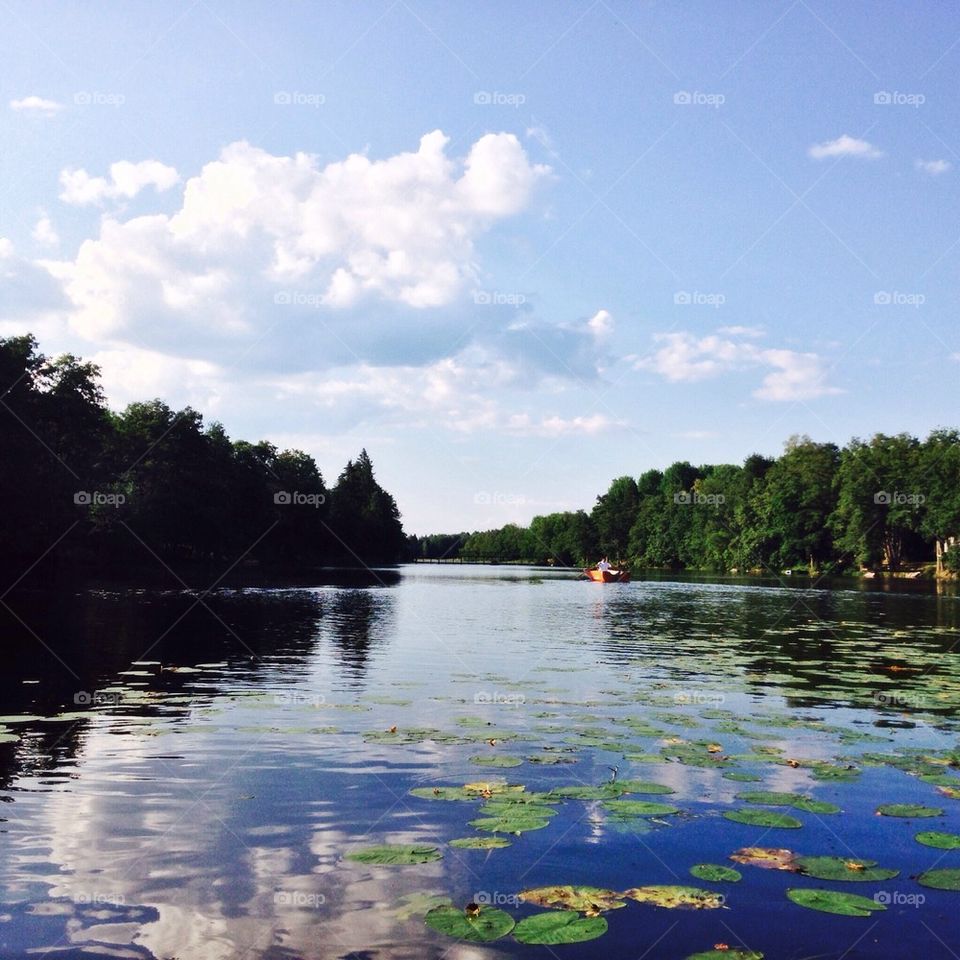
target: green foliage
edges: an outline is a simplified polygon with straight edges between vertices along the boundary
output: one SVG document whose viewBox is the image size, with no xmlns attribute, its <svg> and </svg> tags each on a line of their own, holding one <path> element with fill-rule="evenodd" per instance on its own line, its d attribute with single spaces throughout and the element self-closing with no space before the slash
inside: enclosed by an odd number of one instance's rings
<svg viewBox="0 0 960 960">
<path fill-rule="evenodd" d="M 328 490 L 313 458 L 298 450 L 279 451 L 270 443 L 232 442 L 218 422 L 205 427 L 202 415 L 189 407 L 176 411 L 159 399 L 130 404 L 121 414 L 106 410 L 97 367 L 67 354 L 52 361 L 40 354 L 32 336 L 0 339 L 0 394 L 3 398 L 3 456 L 0 460 L 0 496 L 7 507 L 0 516 L 0 535 L 4 543 L 3 564 L 19 570 L 30 566 L 55 543 L 41 570 L 100 572 L 160 571 L 186 564 L 226 566 L 234 563 L 294 566 L 398 560 L 405 543 L 395 502 L 376 482 L 367 452 L 348 465 L 333 491 Z"/>
<path fill-rule="evenodd" d="M 752 454 L 740 466 L 728 464 L 696 466 L 680 460 L 663 471 L 649 470 L 637 477 L 619 476 L 597 500 L 591 514 L 567 512 L 535 517 L 528 529 L 512 524 L 498 530 L 417 541 L 422 556 L 434 541 L 450 551 L 457 536 L 463 540 L 460 555 L 578 566 L 595 562 L 602 554 L 638 567 L 681 568 L 723 571 L 828 572 L 854 568 L 900 570 L 908 563 L 930 563 L 939 556 L 944 571 L 960 574 L 960 430 L 935 430 L 924 442 L 905 434 L 894 436 L 877 435 L 868 441 L 854 439 L 843 449 L 802 436 L 791 437 L 778 460 Z"/>
</svg>

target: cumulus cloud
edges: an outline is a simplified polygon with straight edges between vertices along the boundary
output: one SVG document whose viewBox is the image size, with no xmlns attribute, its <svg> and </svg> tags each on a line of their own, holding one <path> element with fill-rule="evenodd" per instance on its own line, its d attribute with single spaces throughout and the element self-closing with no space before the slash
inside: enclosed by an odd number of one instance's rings
<svg viewBox="0 0 960 960">
<path fill-rule="evenodd" d="M 41 246 L 49 248 L 54 248 L 59 246 L 60 238 L 49 217 L 45 214 L 40 217 L 32 230 L 31 235 L 35 242 Z"/>
<path fill-rule="evenodd" d="M 23 113 L 30 115 L 49 117 L 59 112 L 64 107 L 61 103 L 35 95 L 31 95 L 20 99 L 9 100 L 9 107 L 16 112 Z"/>
<path fill-rule="evenodd" d="M 60 175 L 61 192 L 60 199 L 68 204 L 77 205 L 99 204 L 108 199 L 131 199 L 147 187 L 154 187 L 158 192 L 167 190 L 174 186 L 180 179 L 176 169 L 155 160 L 147 160 L 142 162 L 119 161 L 111 165 L 108 178 L 90 176 L 85 169 L 64 169 Z"/>
<path fill-rule="evenodd" d="M 808 150 L 808 154 L 812 159 L 820 160 L 835 157 L 852 157 L 860 159 L 876 159 L 884 156 L 883 152 L 865 140 L 852 137 L 846 133 L 834 140 L 812 145 Z"/>
<path fill-rule="evenodd" d="M 606 309 L 600 309 L 591 317 L 587 324 L 593 336 L 599 339 L 604 339 L 608 337 L 612 334 L 614 327 L 614 322 L 611 314 Z"/>
<path fill-rule="evenodd" d="M 953 165 L 948 161 L 943 159 L 927 160 L 917 159 L 915 162 L 915 168 L 919 171 L 932 176 L 938 176 L 950 170 Z"/>
<path fill-rule="evenodd" d="M 213 333 L 224 337 L 256 335 L 257 330 L 292 320 L 320 327 L 333 314 L 375 302 L 421 311 L 451 305 L 477 276 L 475 240 L 494 223 L 523 211 L 547 167 L 530 162 L 515 135 L 489 133 L 476 141 L 462 161 L 447 157 L 448 138 L 438 130 L 422 137 L 418 150 L 375 161 L 359 153 L 322 167 L 312 155 L 276 156 L 243 141 L 232 144 L 186 183 L 181 206 L 173 214 L 103 219 L 98 237 L 83 242 L 74 260 L 48 264 L 73 302 L 71 322 L 75 331 L 90 338 Z M 110 182 L 72 177 L 65 187 L 74 198 L 98 196 L 143 184 L 144 172 L 119 179 L 112 168 Z"/>
<path fill-rule="evenodd" d="M 773 401 L 793 401 L 811 399 L 841 392 L 828 384 L 822 358 L 817 354 L 781 349 L 761 349 L 756 344 L 717 335 L 699 337 L 687 332 L 659 334 L 655 338 L 662 346 L 651 355 L 636 362 L 638 368 L 652 370 L 670 382 L 697 382 L 735 371 L 768 368 L 760 386 L 752 394 L 759 399 Z"/>
</svg>

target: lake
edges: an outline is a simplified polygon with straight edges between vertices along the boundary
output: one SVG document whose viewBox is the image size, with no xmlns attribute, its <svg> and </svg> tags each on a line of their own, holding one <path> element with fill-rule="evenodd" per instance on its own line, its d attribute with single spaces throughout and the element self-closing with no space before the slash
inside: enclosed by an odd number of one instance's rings
<svg viewBox="0 0 960 960">
<path fill-rule="evenodd" d="M 960 605 L 955 589 L 923 585 L 652 578 L 625 585 L 592 584 L 563 571 L 502 567 L 411 565 L 357 579 L 342 573 L 319 585 L 230 588 L 201 593 L 111 587 L 7 595 L 2 610 L 7 662 L 0 679 L 0 956 L 204 958 L 401 958 L 570 957 L 680 960 L 704 952 L 756 951 L 770 958 L 949 958 L 960 941 L 960 891 L 937 888 L 960 883 L 960 851 L 948 835 L 960 835 L 960 656 Z M 546 893 L 520 899 L 522 891 L 567 885 L 598 887 L 621 894 L 589 924 L 600 894 L 554 891 L 554 904 L 579 909 L 560 918 L 594 940 L 550 947 L 517 941 L 536 935 Z M 437 928 L 493 929 L 495 919 L 506 934 L 493 942 L 462 942 Z M 781 849 L 776 870 L 729 858 L 740 850 Z M 470 901 L 490 923 L 462 919 Z"/>
</svg>

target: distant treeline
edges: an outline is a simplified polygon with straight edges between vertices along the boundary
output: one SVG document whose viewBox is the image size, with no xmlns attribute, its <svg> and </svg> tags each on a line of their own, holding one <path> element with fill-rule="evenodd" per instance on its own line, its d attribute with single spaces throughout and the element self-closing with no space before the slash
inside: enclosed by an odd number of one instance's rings
<svg viewBox="0 0 960 960">
<path fill-rule="evenodd" d="M 935 564 L 938 572 L 960 572 L 960 546 L 952 546 L 960 533 L 960 432 L 937 429 L 924 441 L 905 434 L 851 440 L 844 448 L 803 437 L 791 437 L 779 459 L 750 455 L 742 465 L 694 465 L 680 461 L 663 470 L 650 470 L 637 477 L 618 477 L 590 510 L 537 516 L 527 528 L 511 524 L 496 530 L 410 539 L 410 551 L 421 558 L 458 555 L 580 566 L 605 555 L 641 566 L 727 571 L 774 570 L 841 571 L 855 569 L 898 571 L 909 565 Z"/>
<path fill-rule="evenodd" d="M 44 571 L 123 574 L 198 566 L 222 571 L 243 567 L 292 569 L 329 564 L 353 565 L 396 561 L 403 555 L 405 539 L 395 501 L 375 480 L 372 463 L 365 451 L 348 464 L 329 490 L 312 457 L 298 450 L 279 451 L 272 444 L 230 440 L 220 423 L 203 424 L 203 415 L 188 407 L 176 412 L 160 400 L 134 403 L 118 414 L 105 406 L 97 367 L 68 354 L 52 360 L 39 353 L 33 336 L 0 339 L 0 504 L 0 566 L 9 581 L 37 564 Z"/>
</svg>

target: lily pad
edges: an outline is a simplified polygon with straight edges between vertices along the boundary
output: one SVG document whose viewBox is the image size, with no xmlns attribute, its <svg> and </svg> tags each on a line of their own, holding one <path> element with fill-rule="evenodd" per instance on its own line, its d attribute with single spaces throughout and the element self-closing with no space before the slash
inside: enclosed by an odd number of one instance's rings
<svg viewBox="0 0 960 960">
<path fill-rule="evenodd" d="M 772 869 L 798 872 L 798 867 L 796 863 L 797 855 L 788 849 L 778 848 L 748 847 L 741 849 L 730 855 L 730 859 L 738 863 L 755 866 L 766 869 Z"/>
<path fill-rule="evenodd" d="M 444 905 L 440 905 L 432 909 L 426 914 L 425 923 L 433 929 L 460 940 L 479 942 L 489 942 L 500 939 L 510 933 L 515 925 L 514 919 L 505 911 L 494 908 L 477 907 L 471 904 L 465 909 Z"/>
<path fill-rule="evenodd" d="M 787 890 L 787 896 L 792 902 L 809 909 L 838 915 L 860 917 L 869 917 L 873 912 L 887 910 L 884 905 L 872 899 L 857 895 L 829 890 L 810 888 L 792 888 Z"/>
<path fill-rule="evenodd" d="M 739 882 L 742 878 L 740 872 L 730 867 L 716 864 L 704 863 L 693 866 L 690 870 L 691 875 L 699 879 L 711 882 Z"/>
<path fill-rule="evenodd" d="M 652 817 L 674 815 L 680 813 L 680 809 L 672 805 L 649 801 L 629 800 L 606 800 L 603 805 L 615 818 L 643 817 Z"/>
<path fill-rule="evenodd" d="M 523 891 L 518 895 L 521 900 L 535 905 L 554 909 L 575 911 L 584 913 L 589 917 L 611 909 L 621 908 L 626 905 L 623 894 L 608 889 L 586 886 L 559 885 L 536 888 Z"/>
<path fill-rule="evenodd" d="M 760 775 L 736 771 L 726 771 L 721 776 L 725 779 L 736 782 L 759 782 L 763 779 Z M 701 954 L 700 956 L 707 956 L 707 954 Z"/>
<path fill-rule="evenodd" d="M 608 928 L 607 920 L 600 916 L 581 916 L 577 911 L 549 911 L 525 918 L 518 923 L 513 931 L 514 937 L 519 942 L 528 944 L 555 945 L 583 942 L 596 939 L 606 933 Z"/>
<path fill-rule="evenodd" d="M 417 916 L 422 917 L 431 909 L 437 906 L 450 904 L 450 897 L 434 894 L 427 891 L 416 891 L 403 895 L 398 901 L 392 913 L 398 920 L 405 921 Z"/>
<path fill-rule="evenodd" d="M 802 822 L 796 818 L 786 814 L 770 811 L 745 808 L 724 812 L 723 817 L 731 821 L 752 826 L 771 828 L 798 829 L 803 826 Z"/>
<path fill-rule="evenodd" d="M 663 795 L 676 793 L 674 788 L 656 782 L 631 779 L 624 779 L 605 785 L 612 791 L 614 790 L 621 794 L 632 794 Z"/>
<path fill-rule="evenodd" d="M 695 954 L 685 959 L 687 960 L 764 960 L 764 954 L 760 952 L 742 949 L 732 949 L 725 947 L 722 949 L 715 949 Z"/>
<path fill-rule="evenodd" d="M 511 841 L 500 837 L 469 837 L 456 839 L 449 841 L 449 846 L 460 849 L 480 849 L 485 850 L 503 848 L 511 845 Z"/>
<path fill-rule="evenodd" d="M 917 876 L 917 882 L 924 887 L 949 891 L 960 891 L 960 869 L 951 868 L 929 870 Z"/>
<path fill-rule="evenodd" d="M 505 755 L 481 755 L 469 757 L 470 762 L 477 765 L 501 768 L 507 768 L 519 766 L 522 762 L 521 758 Z"/>
<path fill-rule="evenodd" d="M 920 843 L 927 846 L 945 850 L 960 849 L 960 835 L 942 832 L 932 831 L 927 831 L 916 834 L 915 839 Z"/>
<path fill-rule="evenodd" d="M 424 844 L 411 845 L 393 844 L 385 844 L 361 848 L 346 854 L 346 859 L 361 863 L 381 865 L 403 865 L 420 864 L 440 860 L 443 855 L 436 846 Z"/>
<path fill-rule="evenodd" d="M 548 819 L 523 813 L 522 809 L 514 813 L 491 817 L 483 817 L 469 821 L 469 825 L 486 832 L 519 834 L 545 828 L 551 823 Z"/>
<path fill-rule="evenodd" d="M 891 879 L 899 875 L 899 870 L 877 867 L 876 861 L 828 856 L 797 857 L 796 862 L 803 874 L 822 880 L 849 881 L 858 882 L 877 881 Z"/>
<path fill-rule="evenodd" d="M 902 818 L 930 818 L 943 815 L 943 809 L 916 804 L 885 804 L 877 808 L 877 814 L 884 816 Z"/>
<path fill-rule="evenodd" d="M 736 799 L 755 804 L 789 806 L 809 812 L 826 814 L 839 812 L 839 807 L 825 801 L 819 801 L 801 794 L 785 792 L 763 791 L 753 791 L 738 794 Z"/>
<path fill-rule="evenodd" d="M 671 909 L 681 908 L 688 909 L 716 909 L 724 905 L 724 896 L 713 891 L 678 885 L 651 885 L 626 890 L 623 895 L 642 903 L 648 903 L 661 907 Z"/>
</svg>

